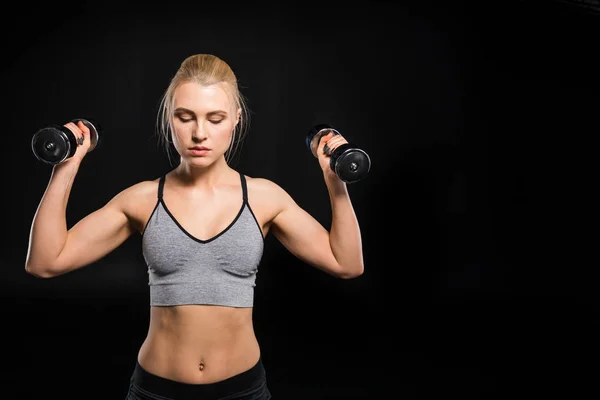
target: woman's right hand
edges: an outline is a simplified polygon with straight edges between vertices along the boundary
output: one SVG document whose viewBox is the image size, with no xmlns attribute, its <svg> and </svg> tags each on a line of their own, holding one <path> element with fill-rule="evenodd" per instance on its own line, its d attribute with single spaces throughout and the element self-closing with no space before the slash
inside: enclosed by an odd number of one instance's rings
<svg viewBox="0 0 600 400">
<path fill-rule="evenodd" d="M 63 125 L 73 132 L 78 142 L 77 148 L 73 156 L 63 162 L 64 163 L 76 162 L 80 162 L 85 156 L 88 152 L 91 145 L 90 129 L 81 121 L 78 121 L 77 124 L 71 121 Z M 83 137 L 83 140 L 80 139 Z"/>
</svg>

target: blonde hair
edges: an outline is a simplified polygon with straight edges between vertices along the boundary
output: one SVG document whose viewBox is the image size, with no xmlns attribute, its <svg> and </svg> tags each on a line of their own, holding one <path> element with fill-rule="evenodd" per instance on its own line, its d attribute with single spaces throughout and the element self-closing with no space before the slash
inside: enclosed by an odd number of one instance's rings
<svg viewBox="0 0 600 400">
<path fill-rule="evenodd" d="M 188 57 L 183 61 L 160 100 L 156 126 L 159 143 L 163 144 L 170 157 L 171 145 L 170 136 L 173 131 L 174 99 L 175 90 L 181 85 L 188 82 L 192 82 L 207 86 L 215 84 L 225 83 L 224 88 L 235 106 L 236 111 L 241 110 L 238 122 L 234 128 L 232 141 L 228 149 L 225 153 L 225 159 L 229 165 L 240 148 L 248 129 L 250 115 L 245 98 L 239 89 L 237 77 L 227 63 L 215 55 L 209 54 L 197 54 Z"/>
</svg>

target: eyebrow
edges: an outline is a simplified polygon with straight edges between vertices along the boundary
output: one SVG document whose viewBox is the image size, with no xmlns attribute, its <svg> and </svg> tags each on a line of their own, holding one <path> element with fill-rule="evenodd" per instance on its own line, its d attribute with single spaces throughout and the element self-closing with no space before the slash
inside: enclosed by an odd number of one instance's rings
<svg viewBox="0 0 600 400">
<path fill-rule="evenodd" d="M 181 107 L 177 107 L 179 108 L 175 109 L 174 113 L 184 112 L 192 115 L 196 115 L 195 114 L 193 111 L 186 108 Z M 207 116 L 211 116 L 219 114 L 224 114 L 226 117 L 227 113 L 227 112 L 223 110 L 216 110 L 207 113 Z"/>
</svg>

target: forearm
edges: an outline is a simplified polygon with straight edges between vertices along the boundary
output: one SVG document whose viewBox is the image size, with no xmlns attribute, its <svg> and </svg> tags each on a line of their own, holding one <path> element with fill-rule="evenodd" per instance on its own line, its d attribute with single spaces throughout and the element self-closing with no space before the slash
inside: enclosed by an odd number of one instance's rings
<svg viewBox="0 0 600 400">
<path fill-rule="evenodd" d="M 48 271 L 64 247 L 67 236 L 66 210 L 69 197 L 75 177 L 79 168 L 79 163 L 73 160 L 71 162 L 54 166 L 48 185 L 32 221 L 26 264 L 26 270 L 33 274 L 43 274 Z"/>
<path fill-rule="evenodd" d="M 339 264 L 342 268 L 342 275 L 346 277 L 355 277 L 362 274 L 364 270 L 361 233 L 358 221 L 345 183 L 336 177 L 325 175 L 325 179 L 330 199 L 332 214 L 332 222 L 330 230 L 330 244 L 334 255 Z"/>
</svg>

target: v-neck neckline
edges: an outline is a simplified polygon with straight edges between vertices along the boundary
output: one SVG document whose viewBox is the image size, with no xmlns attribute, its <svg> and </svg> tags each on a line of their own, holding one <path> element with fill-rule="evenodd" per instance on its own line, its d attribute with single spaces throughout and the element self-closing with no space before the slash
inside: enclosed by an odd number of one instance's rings
<svg viewBox="0 0 600 400">
<path fill-rule="evenodd" d="M 240 208 L 238 212 L 232 221 L 225 228 L 215 235 L 208 239 L 202 239 L 198 238 L 193 235 L 186 229 L 183 226 L 177 219 L 170 210 L 164 200 L 164 184 L 166 180 L 166 174 L 162 178 L 162 186 L 160 192 L 160 196 L 159 200 L 167 214 L 183 233 L 193 240 L 200 243 L 208 243 L 216 239 L 224 234 L 232 228 L 240 217 L 246 205 L 246 197 L 247 199 L 246 191 L 246 187 L 244 177 L 240 172 L 240 176 L 242 189 L 242 203 Z"/>
</svg>

